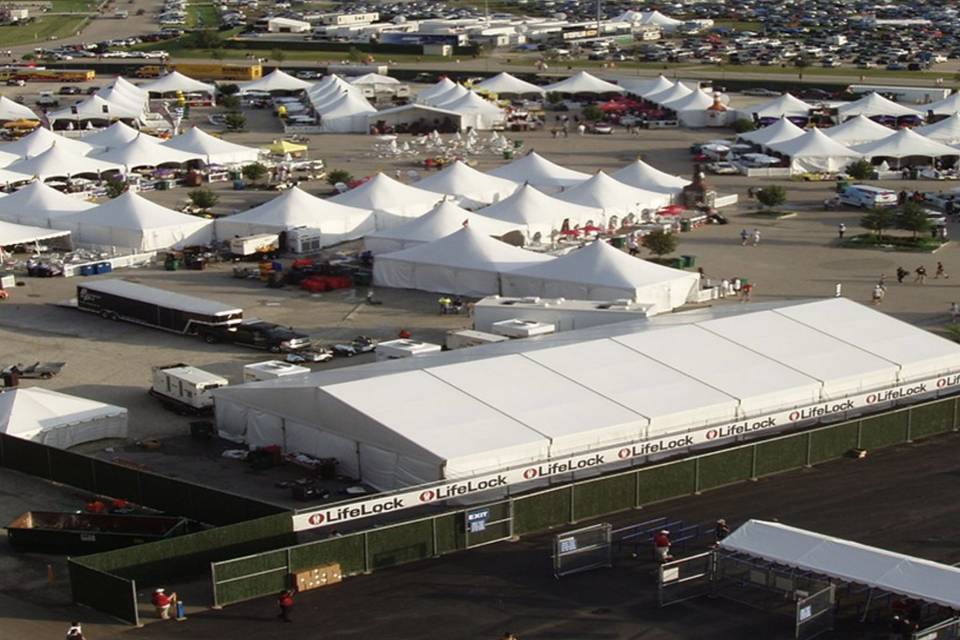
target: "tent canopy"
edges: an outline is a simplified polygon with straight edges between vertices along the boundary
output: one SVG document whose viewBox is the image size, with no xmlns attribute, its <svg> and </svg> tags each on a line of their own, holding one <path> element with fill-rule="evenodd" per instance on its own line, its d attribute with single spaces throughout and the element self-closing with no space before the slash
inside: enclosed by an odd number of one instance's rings
<svg viewBox="0 0 960 640">
<path fill-rule="evenodd" d="M 463 97 L 471 93 L 471 91 L 459 84 L 457 84 L 447 91 L 433 97 L 426 101 L 426 103 L 436 106 L 446 107 L 447 104 L 458 100 Z"/>
<path fill-rule="evenodd" d="M 960 568 L 857 543 L 773 522 L 749 520 L 719 543 L 720 548 L 749 555 L 779 564 L 804 570 L 954 609 L 960 608 Z"/>
<path fill-rule="evenodd" d="M 557 195 L 560 200 L 601 209 L 606 216 L 615 215 L 638 214 L 645 210 L 654 209 L 670 202 L 670 197 L 664 193 L 644 190 L 619 182 L 602 171 L 598 171 L 593 177 Z"/>
<path fill-rule="evenodd" d="M 861 114 L 847 120 L 836 126 L 824 129 L 824 133 L 833 140 L 845 145 L 856 145 L 876 141 L 891 135 L 893 130 Z"/>
<path fill-rule="evenodd" d="M 102 161 L 123 165 L 128 172 L 136 168 L 145 166 L 154 167 L 169 164 L 176 164 L 180 165 L 193 161 L 205 160 L 205 156 L 197 153 L 183 151 L 163 145 L 159 139 L 144 135 L 136 137 L 128 143 L 108 149 L 102 152 L 92 154 L 92 157 Z"/>
<path fill-rule="evenodd" d="M 960 113 L 956 113 L 936 123 L 914 128 L 915 132 L 929 139 L 948 144 L 955 144 L 960 142 Z"/>
<path fill-rule="evenodd" d="M 0 96 L 0 122 L 20 120 L 39 120 L 38 116 L 27 106 L 16 102 L 4 96 Z"/>
<path fill-rule="evenodd" d="M 858 115 L 863 115 L 870 117 L 887 116 L 891 117 L 910 116 L 921 116 L 918 111 L 892 101 L 873 91 L 858 100 L 838 106 L 838 114 L 841 120 Z"/>
<path fill-rule="evenodd" d="M 69 214 L 87 210 L 94 207 L 93 203 L 67 195 L 39 181 L 34 181 L 22 187 L 12 194 L 0 200 L 0 219 L 20 224 L 49 227 L 52 219 Z"/>
<path fill-rule="evenodd" d="M 38 155 L 22 159 L 7 166 L 8 170 L 36 177 L 44 181 L 51 178 L 101 174 L 106 172 L 123 170 L 123 165 L 94 158 L 78 155 L 70 151 L 68 147 L 60 145 L 58 141 Z"/>
<path fill-rule="evenodd" d="M 259 157 L 259 150 L 227 141 L 213 136 L 195 126 L 182 134 L 172 138 L 163 143 L 167 147 L 178 150 L 196 154 L 204 158 L 207 164 L 239 164 L 256 162 Z"/>
<path fill-rule="evenodd" d="M 82 141 L 102 150 L 106 150 L 125 145 L 130 142 L 139 137 L 151 142 L 161 143 L 163 140 L 154 136 L 150 136 L 128 125 L 121 121 L 117 121 L 108 127 L 83 136 Z"/>
<path fill-rule="evenodd" d="M 368 128 L 368 120 L 370 115 L 376 114 L 376 109 L 361 95 L 356 92 L 347 92 L 335 100 L 315 108 L 320 113 L 322 130 L 329 132 L 343 133 L 352 132 L 366 132 Z"/>
<path fill-rule="evenodd" d="M 943 143 L 928 139 L 910 129 L 901 129 L 883 138 L 872 142 L 859 145 L 854 149 L 868 157 L 881 157 L 902 158 L 915 156 L 932 158 L 947 156 L 960 156 L 960 151 Z"/>
<path fill-rule="evenodd" d="M 32 226 L 28 226 L 0 220 L 0 247 L 23 244 L 29 244 L 38 241 L 68 236 L 70 235 L 70 231 L 54 230 Z"/>
<path fill-rule="evenodd" d="M 82 443 L 108 438 L 125 438 L 127 433 L 127 409 L 75 396 L 35 387 L 14 389 L 0 395 L 0 432 L 63 449 Z"/>
<path fill-rule="evenodd" d="M 678 81 L 670 87 L 662 91 L 655 93 L 648 93 L 643 97 L 647 100 L 656 104 L 661 105 L 685 97 L 694 91 L 680 81 Z"/>
<path fill-rule="evenodd" d="M 775 122 L 767 126 L 746 133 L 738 134 L 738 139 L 762 146 L 769 146 L 795 138 L 803 135 L 804 130 L 794 124 L 783 115 Z"/>
<path fill-rule="evenodd" d="M 189 77 L 175 70 L 167 74 L 144 84 L 140 88 L 145 91 L 152 94 L 160 95 L 177 92 L 191 92 L 204 93 L 214 97 L 216 90 L 214 85 L 202 82 Z"/>
<path fill-rule="evenodd" d="M 790 158 L 792 170 L 797 171 L 834 171 L 842 169 L 852 160 L 861 157 L 860 153 L 846 146 L 834 141 L 819 129 L 812 129 L 800 136 L 784 141 L 769 145 L 768 147 Z"/>
<path fill-rule="evenodd" d="M 279 68 L 259 79 L 241 84 L 240 89 L 241 94 L 253 91 L 276 92 L 291 92 L 307 90 L 312 86 L 312 83 L 296 78 L 286 73 Z"/>
<path fill-rule="evenodd" d="M 416 97 L 416 101 L 422 103 L 431 103 L 436 98 L 458 85 L 452 81 L 447 77 L 443 77 L 435 84 L 419 92 Z"/>
<path fill-rule="evenodd" d="M 420 103 L 410 103 L 370 113 L 367 118 L 368 126 L 375 125 L 380 122 L 393 126 L 403 123 L 417 123 L 448 119 L 455 124 L 458 130 L 464 130 L 463 114 L 426 104 Z"/>
<path fill-rule="evenodd" d="M 666 173 L 653 167 L 642 160 L 639 159 L 609 175 L 620 182 L 636 188 L 658 193 L 675 194 L 679 192 L 691 182 L 683 178 Z"/>
<path fill-rule="evenodd" d="M 543 92 L 553 92 L 571 94 L 593 93 L 597 94 L 612 93 L 623 93 L 624 89 L 618 85 L 599 78 L 590 74 L 585 71 L 580 71 L 575 74 L 562 80 L 543 87 Z"/>
<path fill-rule="evenodd" d="M 422 179 L 414 183 L 417 188 L 454 197 L 459 203 L 468 206 L 482 206 L 505 198 L 517 190 L 518 186 L 515 182 L 478 171 L 459 160 L 457 160 L 439 172 Z"/>
<path fill-rule="evenodd" d="M 60 148 L 81 156 L 87 155 L 93 151 L 95 147 L 83 141 L 71 139 L 54 133 L 48 129 L 41 127 L 16 141 L 0 146 L 0 152 L 8 153 L 22 157 L 30 157 L 38 155 L 47 150 L 56 143 Z"/>
<path fill-rule="evenodd" d="M 780 96 L 764 104 L 753 107 L 748 110 L 750 113 L 759 118 L 780 118 L 791 116 L 807 117 L 814 107 L 808 103 L 795 97 L 789 93 L 785 93 Z"/>
<path fill-rule="evenodd" d="M 392 228 L 368 233 L 364 239 L 365 247 L 375 254 L 386 253 L 433 241 L 456 232 L 467 226 L 481 233 L 492 236 L 501 236 L 518 228 L 518 225 L 488 217 L 468 211 L 448 200 L 440 203 L 430 211 L 424 215 Z"/>
<path fill-rule="evenodd" d="M 942 100 L 926 104 L 922 106 L 923 111 L 927 113 L 932 113 L 935 115 L 953 115 L 960 111 L 960 93 L 955 92 Z"/>
<path fill-rule="evenodd" d="M 541 189 L 556 191 L 579 184 L 590 178 L 590 174 L 568 169 L 546 159 L 535 151 L 531 152 L 509 163 L 495 168 L 488 172 L 491 175 L 511 180 L 515 182 L 529 184 Z"/>
<path fill-rule="evenodd" d="M 642 96 L 645 92 L 657 93 L 672 86 L 673 83 L 668 80 L 662 75 L 659 75 L 655 78 L 623 78 L 618 80 L 619 84 L 628 94 L 636 96 Z"/>
<path fill-rule="evenodd" d="M 400 81 L 396 78 L 385 75 L 374 73 L 368 73 L 348 79 L 348 82 L 353 85 L 363 86 L 392 85 L 400 84 Z"/>
<path fill-rule="evenodd" d="M 545 92 L 542 87 L 520 79 L 506 72 L 501 72 L 474 85 L 475 89 L 491 92 L 500 95 L 543 95 Z"/>
<path fill-rule="evenodd" d="M 360 185 L 330 199 L 331 202 L 362 209 L 373 210 L 376 216 L 376 225 L 378 229 L 393 227 L 409 218 L 423 215 L 443 198 L 440 194 L 402 183 L 382 173 L 378 174 Z"/>
<path fill-rule="evenodd" d="M 496 105 L 469 90 L 464 96 L 452 101 L 445 101 L 439 105 L 444 109 L 460 114 L 467 124 L 466 125 L 478 130 L 488 130 L 504 120 L 504 111 Z"/>
<path fill-rule="evenodd" d="M 526 230 L 529 237 L 533 238 L 538 233 L 545 239 L 549 239 L 552 233 L 561 229 L 564 220 L 568 220 L 571 227 L 584 224 L 590 220 L 596 221 L 601 217 L 602 211 L 594 207 L 581 205 L 556 198 L 545 194 L 529 184 L 525 184 L 508 197 L 495 204 L 483 208 L 478 211 L 485 216 L 520 226 Z"/>
<path fill-rule="evenodd" d="M 143 109 L 132 105 L 132 104 L 109 101 L 98 95 L 92 95 L 77 104 L 48 113 L 47 117 L 52 126 L 61 121 L 81 122 L 88 121 L 111 121 L 119 119 L 137 120 L 143 116 Z"/>
</svg>

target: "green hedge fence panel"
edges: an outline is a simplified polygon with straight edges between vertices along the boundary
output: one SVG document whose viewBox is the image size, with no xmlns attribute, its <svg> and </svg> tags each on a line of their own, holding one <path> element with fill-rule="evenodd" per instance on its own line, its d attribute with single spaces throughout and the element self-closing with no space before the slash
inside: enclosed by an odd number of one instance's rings
<svg viewBox="0 0 960 640">
<path fill-rule="evenodd" d="M 625 474 L 582 484 L 575 487 L 574 504 L 574 519 L 578 521 L 631 508 L 636 504 L 636 476 L 632 474 Z"/>
<path fill-rule="evenodd" d="M 828 429 L 824 429 L 812 432 L 811 453 L 811 465 L 821 462 L 838 458 L 857 446 L 857 436 L 859 420 L 840 424 Z"/>
<path fill-rule="evenodd" d="M 279 550 L 262 554 L 225 565 L 218 565 L 216 574 L 217 582 L 216 602 L 221 606 L 254 598 L 269 594 L 275 594 L 291 586 L 290 572 L 287 567 L 287 550 Z"/>
<path fill-rule="evenodd" d="M 463 514 L 458 512 L 436 518 L 437 538 L 437 554 L 441 555 L 463 549 L 465 545 Z"/>
<path fill-rule="evenodd" d="M 181 514 L 211 524 L 210 520 L 197 516 L 196 510 L 192 508 L 191 496 L 193 488 L 185 482 L 149 473 L 140 473 L 140 483 L 141 499 L 144 504 L 148 504 L 156 509 L 173 514 Z"/>
<path fill-rule="evenodd" d="M 106 496 L 117 498 L 123 498 L 144 505 L 139 490 L 139 479 L 140 473 L 135 469 L 101 460 L 94 460 L 94 471 L 96 492 Z"/>
<path fill-rule="evenodd" d="M 911 439 L 917 439 L 932 435 L 943 433 L 952 430 L 954 426 L 955 399 L 950 398 L 939 402 L 917 407 L 911 410 Z"/>
<path fill-rule="evenodd" d="M 97 570 L 75 560 L 71 559 L 67 562 L 73 601 L 86 605 L 132 624 L 138 623 L 136 598 L 132 582 L 123 578 Z"/>
<path fill-rule="evenodd" d="M 4 444 L 2 465 L 17 471 L 43 478 L 50 478 L 49 462 L 47 454 L 48 447 L 39 443 L 4 435 L 5 444 Z"/>
<path fill-rule="evenodd" d="M 521 535 L 568 523 L 571 521 L 570 505 L 570 487 L 560 489 L 537 495 L 517 499 L 514 508 L 514 523 L 516 535 Z"/>
<path fill-rule="evenodd" d="M 639 488 L 638 503 L 642 505 L 661 501 L 673 498 L 692 494 L 695 490 L 694 482 L 695 476 L 695 464 L 693 460 L 683 460 L 677 462 L 645 470 L 638 471 L 639 477 Z"/>
<path fill-rule="evenodd" d="M 867 418 L 862 421 L 861 442 L 861 448 L 868 450 L 880 448 L 906 441 L 908 414 L 907 410 L 894 413 Z"/>
<path fill-rule="evenodd" d="M 368 550 L 371 569 L 377 570 L 428 558 L 434 556 L 432 526 L 430 520 L 422 520 L 407 524 L 388 528 L 371 530 L 368 534 Z"/>
<path fill-rule="evenodd" d="M 751 446 L 707 456 L 700 459 L 700 476 L 698 490 L 706 490 L 749 479 L 752 474 L 752 460 L 753 454 Z"/>
<path fill-rule="evenodd" d="M 340 564 L 343 575 L 355 575 L 365 571 L 364 560 L 363 534 L 355 534 L 342 537 L 335 537 L 291 549 L 291 568 L 294 573 L 313 567 L 336 562 Z"/>
<path fill-rule="evenodd" d="M 89 491 L 94 491 L 95 487 L 93 472 L 93 461 L 88 457 L 57 449 L 50 449 L 49 453 L 51 473 L 51 479 L 57 482 Z"/>
<path fill-rule="evenodd" d="M 287 560 L 287 550 L 276 550 L 217 565 L 216 576 L 218 582 L 246 576 L 252 574 L 270 571 L 282 568 L 286 572 Z"/>
<path fill-rule="evenodd" d="M 808 439 L 808 434 L 801 434 L 790 437 L 757 444 L 756 476 L 762 476 L 800 467 L 806 464 Z"/>
</svg>

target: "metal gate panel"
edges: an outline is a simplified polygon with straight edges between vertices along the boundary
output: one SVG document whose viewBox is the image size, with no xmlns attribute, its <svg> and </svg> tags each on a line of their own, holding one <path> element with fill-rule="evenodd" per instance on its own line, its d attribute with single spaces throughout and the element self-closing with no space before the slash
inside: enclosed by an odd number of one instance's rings
<svg viewBox="0 0 960 640">
<path fill-rule="evenodd" d="M 612 566 L 612 527 L 608 522 L 594 525 L 558 534 L 554 537 L 554 574 L 556 578 L 571 574 L 596 568 Z"/>
<path fill-rule="evenodd" d="M 835 585 L 831 584 L 823 589 L 811 595 L 796 600 L 796 627 L 795 636 L 796 640 L 809 640 L 823 633 L 833 630 L 834 626 L 835 601 Z"/>
<path fill-rule="evenodd" d="M 960 639 L 960 617 L 956 617 L 939 623 L 930 627 L 915 632 L 912 636 L 912 640 L 956 640 Z"/>
<path fill-rule="evenodd" d="M 715 561 L 715 551 L 709 551 L 703 553 L 663 563 L 659 566 L 658 579 L 658 600 L 661 607 L 667 606 L 705 595 L 709 595 L 712 591 L 712 584 Z"/>
</svg>

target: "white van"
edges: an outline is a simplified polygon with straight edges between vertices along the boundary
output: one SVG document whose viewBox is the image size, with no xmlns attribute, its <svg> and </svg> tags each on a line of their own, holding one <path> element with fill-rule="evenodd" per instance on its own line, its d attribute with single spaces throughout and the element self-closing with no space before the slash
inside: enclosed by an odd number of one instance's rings
<svg viewBox="0 0 960 640">
<path fill-rule="evenodd" d="M 862 208 L 895 207 L 898 203 L 898 195 L 896 191 L 867 185 L 850 185 L 843 190 L 838 196 L 838 202 L 842 204 Z"/>
</svg>

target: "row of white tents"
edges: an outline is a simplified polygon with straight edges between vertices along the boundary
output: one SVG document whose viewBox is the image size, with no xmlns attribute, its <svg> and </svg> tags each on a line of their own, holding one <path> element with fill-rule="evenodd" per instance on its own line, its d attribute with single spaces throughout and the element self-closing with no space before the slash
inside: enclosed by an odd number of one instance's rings
<svg viewBox="0 0 960 640">
<path fill-rule="evenodd" d="M 875 92 L 871 92 L 855 101 L 836 103 L 838 119 L 842 122 L 861 115 L 869 118 L 884 117 L 899 118 L 897 117 L 912 116 L 922 118 L 930 114 L 937 116 L 953 116 L 960 111 L 960 93 L 955 93 L 942 100 L 923 105 L 919 110 L 893 101 Z M 768 102 L 745 110 L 742 113 L 759 118 L 806 117 L 816 106 L 786 93 Z"/>
</svg>

